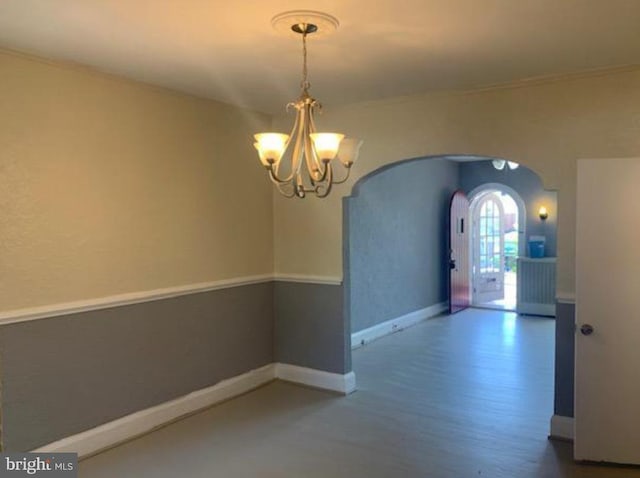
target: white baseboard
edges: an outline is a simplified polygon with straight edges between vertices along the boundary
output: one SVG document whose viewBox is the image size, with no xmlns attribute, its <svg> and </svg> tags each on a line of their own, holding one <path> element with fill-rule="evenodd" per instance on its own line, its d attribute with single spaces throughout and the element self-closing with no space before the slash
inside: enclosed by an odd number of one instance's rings
<svg viewBox="0 0 640 478">
<path fill-rule="evenodd" d="M 42 453 L 65 452 L 78 453 L 79 457 L 88 456 L 146 433 L 154 429 L 197 411 L 252 390 L 270 381 L 275 378 L 274 363 L 220 382 L 213 386 L 193 392 L 187 395 L 126 416 L 72 436 L 60 440 L 32 451 Z"/>
<path fill-rule="evenodd" d="M 573 441 L 574 439 L 574 418 L 556 415 L 552 415 L 550 423 L 550 438 L 554 438 Z"/>
<path fill-rule="evenodd" d="M 517 314 L 536 315 L 552 317 L 556 317 L 556 305 L 554 304 L 523 303 L 517 303 Z"/>
<path fill-rule="evenodd" d="M 448 303 L 442 302 L 381 323 L 369 328 L 356 332 L 351 335 L 351 348 L 355 349 L 372 341 L 395 332 L 405 329 L 422 321 L 440 314 L 448 309 Z"/>
<path fill-rule="evenodd" d="M 277 378 L 288 381 L 345 394 L 355 391 L 355 376 L 353 372 L 343 375 L 281 363 L 273 363 L 220 382 L 210 387 L 193 392 L 187 395 L 129 415 L 77 434 L 40 447 L 32 452 L 45 453 L 66 452 L 77 453 L 81 459 L 135 438 L 184 417 L 250 391 Z"/>
<path fill-rule="evenodd" d="M 355 391 L 356 387 L 355 372 L 350 372 L 344 375 L 282 363 L 276 363 L 275 368 L 276 378 L 318 388 L 332 391 L 347 395 Z"/>
</svg>

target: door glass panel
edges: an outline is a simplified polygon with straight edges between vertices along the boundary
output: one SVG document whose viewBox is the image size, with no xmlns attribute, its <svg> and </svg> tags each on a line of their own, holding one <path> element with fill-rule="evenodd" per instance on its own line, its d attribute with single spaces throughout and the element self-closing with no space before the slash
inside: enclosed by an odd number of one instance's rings
<svg viewBox="0 0 640 478">
<path fill-rule="evenodd" d="M 481 207 L 479 220 L 480 242 L 480 273 L 492 273 L 500 271 L 500 233 L 500 218 L 499 207 L 492 198 L 486 201 Z"/>
</svg>

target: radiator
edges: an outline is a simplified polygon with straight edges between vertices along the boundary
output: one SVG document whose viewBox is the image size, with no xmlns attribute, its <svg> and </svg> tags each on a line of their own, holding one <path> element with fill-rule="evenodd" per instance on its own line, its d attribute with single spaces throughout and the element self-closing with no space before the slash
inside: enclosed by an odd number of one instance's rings
<svg viewBox="0 0 640 478">
<path fill-rule="evenodd" d="M 518 258 L 517 275 L 517 312 L 521 314 L 539 315 L 555 317 L 556 263 L 556 257 L 536 258 Z"/>
</svg>

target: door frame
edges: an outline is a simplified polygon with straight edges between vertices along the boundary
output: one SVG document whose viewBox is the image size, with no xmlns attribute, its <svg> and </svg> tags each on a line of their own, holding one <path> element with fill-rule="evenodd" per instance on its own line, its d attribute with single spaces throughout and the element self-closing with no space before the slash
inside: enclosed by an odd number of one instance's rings
<svg viewBox="0 0 640 478">
<path fill-rule="evenodd" d="M 470 217 L 474 218 L 475 209 L 481 197 L 486 194 L 492 192 L 504 193 L 510 195 L 516 203 L 518 210 L 518 257 L 526 257 L 526 235 L 527 213 L 525 203 L 519 194 L 512 188 L 504 184 L 492 182 L 483 184 L 471 190 L 468 195 L 470 203 Z M 475 239 L 473 233 L 475 229 L 473 224 L 471 224 L 470 249 L 470 266 L 471 270 L 469 271 L 471 294 L 471 304 L 477 304 L 473 290 L 473 265 L 475 260 L 473 248 Z"/>
</svg>

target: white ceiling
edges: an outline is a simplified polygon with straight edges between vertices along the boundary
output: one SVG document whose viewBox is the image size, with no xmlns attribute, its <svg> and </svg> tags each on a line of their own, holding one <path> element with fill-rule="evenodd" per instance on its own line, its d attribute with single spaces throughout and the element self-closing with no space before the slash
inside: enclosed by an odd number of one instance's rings
<svg viewBox="0 0 640 478">
<path fill-rule="evenodd" d="M 309 40 L 310 79 L 313 85 L 312 93 L 326 105 L 425 92 L 430 90 L 470 88 L 493 85 L 520 79 L 640 63 L 640 0 L 241 0 L 223 2 L 216 0 L 1 0 L 0 5 L 0 47 L 24 51 L 50 58 L 77 62 L 126 77 L 269 112 L 277 112 L 297 96 L 300 72 L 300 45 L 297 40 L 280 36 L 271 28 L 270 19 L 282 11 L 305 8 L 324 11 L 337 17 L 342 24 L 333 36 Z"/>
</svg>

